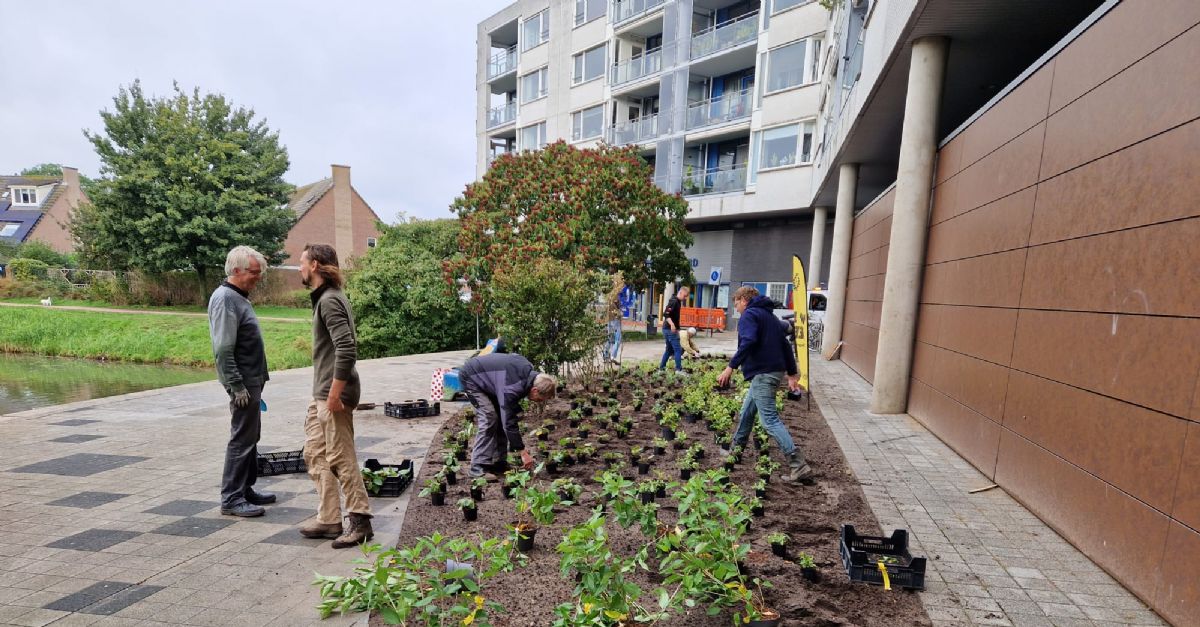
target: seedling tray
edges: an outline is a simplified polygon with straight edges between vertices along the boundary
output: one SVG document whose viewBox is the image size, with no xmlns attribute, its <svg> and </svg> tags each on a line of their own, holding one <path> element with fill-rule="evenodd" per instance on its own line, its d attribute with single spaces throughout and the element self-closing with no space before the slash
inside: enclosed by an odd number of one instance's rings
<svg viewBox="0 0 1200 627">
<path fill-rule="evenodd" d="M 274 452 L 257 455 L 258 476 L 270 476 L 284 474 L 306 473 L 307 469 L 303 456 L 303 450 L 297 451 Z"/>
<path fill-rule="evenodd" d="M 418 399 L 396 403 L 384 402 L 384 412 L 386 416 L 405 419 L 434 416 L 440 415 L 440 402 L 436 402 L 431 405 L 426 399 Z"/>
<path fill-rule="evenodd" d="M 851 581 L 880 585 L 884 584 L 883 574 L 879 569 L 879 562 L 883 560 L 891 586 L 912 590 L 924 590 L 924 584 L 926 561 L 924 557 L 914 557 L 909 553 L 907 530 L 897 528 L 890 537 L 864 536 L 857 534 L 852 525 L 842 525 L 840 548 L 843 564 Z"/>
<path fill-rule="evenodd" d="M 385 468 L 396 468 L 399 476 L 385 478 L 378 494 L 368 494 L 373 497 L 387 498 L 394 497 L 399 497 L 412 482 L 413 478 L 413 466 L 411 460 L 404 460 L 399 464 L 387 464 L 381 463 L 376 459 L 372 458 L 365 461 L 364 466 L 368 469 L 376 472 Z"/>
</svg>

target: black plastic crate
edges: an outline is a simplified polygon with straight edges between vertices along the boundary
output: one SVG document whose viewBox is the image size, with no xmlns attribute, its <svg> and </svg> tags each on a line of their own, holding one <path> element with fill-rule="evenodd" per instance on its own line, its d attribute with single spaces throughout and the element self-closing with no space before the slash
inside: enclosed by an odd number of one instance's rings
<svg viewBox="0 0 1200 627">
<path fill-rule="evenodd" d="M 394 468 L 398 470 L 398 476 L 385 478 L 378 494 L 371 494 L 368 487 L 368 495 L 372 497 L 399 497 L 413 481 L 413 466 L 411 460 L 404 460 L 399 464 L 382 464 L 376 459 L 372 458 L 365 461 L 364 466 L 368 469 L 376 472 L 384 468 Z"/>
<path fill-rule="evenodd" d="M 850 580 L 878 585 L 884 585 L 883 573 L 879 569 L 879 561 L 883 561 L 891 586 L 914 590 L 924 590 L 926 557 L 912 557 L 908 550 L 908 537 L 906 529 L 896 529 L 890 537 L 859 536 L 852 525 L 842 525 L 840 548 L 842 560 Z"/>
<path fill-rule="evenodd" d="M 440 402 L 436 402 L 431 405 L 426 399 L 418 399 L 395 403 L 384 402 L 384 414 L 389 417 L 409 419 L 409 418 L 435 416 L 440 415 Z"/>
<path fill-rule="evenodd" d="M 284 474 L 306 473 L 307 469 L 303 456 L 303 450 L 298 451 L 274 452 L 257 455 L 258 476 L 270 476 Z"/>
</svg>

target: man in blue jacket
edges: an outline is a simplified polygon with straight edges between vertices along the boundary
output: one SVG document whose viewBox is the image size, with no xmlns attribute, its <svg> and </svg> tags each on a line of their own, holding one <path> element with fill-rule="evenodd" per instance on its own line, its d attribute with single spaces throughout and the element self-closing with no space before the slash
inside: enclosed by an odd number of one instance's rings
<svg viewBox="0 0 1200 627">
<path fill-rule="evenodd" d="M 792 482 L 808 482 L 813 473 L 799 448 L 795 445 L 787 428 L 780 419 L 775 404 L 775 393 L 786 375 L 788 388 L 794 391 L 798 389 L 796 360 L 786 336 L 786 324 L 773 315 L 773 301 L 761 295 L 753 286 L 742 286 L 734 293 L 734 305 L 740 316 L 738 323 L 738 348 L 728 365 L 718 377 L 718 385 L 727 385 L 735 369 L 741 367 L 745 378 L 751 382 L 744 401 L 738 426 L 733 439 L 733 445 L 744 447 L 748 442 L 756 412 L 767 434 L 775 439 L 788 461 L 791 470 L 786 479 Z M 730 451 L 722 448 L 727 455 Z"/>
</svg>

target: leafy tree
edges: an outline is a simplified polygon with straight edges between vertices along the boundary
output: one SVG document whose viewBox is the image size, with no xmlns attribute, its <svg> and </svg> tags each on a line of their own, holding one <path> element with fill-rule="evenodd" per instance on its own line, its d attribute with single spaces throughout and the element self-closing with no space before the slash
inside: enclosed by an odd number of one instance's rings
<svg viewBox="0 0 1200 627">
<path fill-rule="evenodd" d="M 629 284 L 640 285 L 648 281 L 661 282 L 691 275 L 684 249 L 693 242 L 683 223 L 688 204 L 681 197 L 663 192 L 652 184 L 652 170 L 633 147 L 603 146 L 580 150 L 560 141 L 538 151 L 503 156 L 496 160 L 482 180 L 471 184 L 451 207 L 463 223 L 458 245 L 462 253 L 444 266 L 448 282 L 467 277 L 477 293 L 499 273 L 543 258 L 562 260 L 581 271 L 621 272 Z"/>
<path fill-rule="evenodd" d="M 228 250 L 237 245 L 252 245 L 274 263 L 283 260 L 283 242 L 296 217 L 285 207 L 291 187 L 282 178 L 289 165 L 287 151 L 263 120 L 256 120 L 253 110 L 233 106 L 221 95 L 201 94 L 198 88 L 189 95 L 176 85 L 172 98 L 148 98 L 137 81 L 114 97 L 114 111 L 102 111 L 103 133 L 84 132 L 101 158 L 103 179 L 97 182 L 90 195 L 92 204 L 81 207 L 72 219 L 72 231 L 85 261 L 115 269 L 135 269 L 153 272 L 193 269 L 204 279 L 212 269 L 221 267 Z"/>
<path fill-rule="evenodd" d="M 504 268 L 497 273 L 491 286 L 492 307 L 498 333 L 519 353 L 546 372 L 557 373 L 562 365 L 592 359 L 607 337 L 591 306 L 603 288 L 606 277 L 598 272 L 581 271 L 568 262 L 549 258 L 539 258 L 521 265 Z"/>
<path fill-rule="evenodd" d="M 54 268 L 70 267 L 72 263 L 70 256 L 59 252 L 43 242 L 37 241 L 28 241 L 19 245 L 13 256 L 30 259 L 37 259 Z"/>
<path fill-rule="evenodd" d="M 20 173 L 21 176 L 62 176 L 62 168 L 61 164 L 51 163 L 44 163 L 23 169 Z M 80 186 L 86 194 L 90 195 L 94 180 L 81 173 L 79 176 L 80 182 Z"/>
<path fill-rule="evenodd" d="M 365 357 L 374 357 L 462 349 L 474 346 L 475 320 L 465 304 L 445 288 L 441 270 L 442 262 L 457 250 L 458 220 L 413 220 L 393 226 L 379 225 L 381 233 L 378 245 L 358 260 L 348 282 L 347 289 L 355 314 L 360 354 Z"/>
</svg>

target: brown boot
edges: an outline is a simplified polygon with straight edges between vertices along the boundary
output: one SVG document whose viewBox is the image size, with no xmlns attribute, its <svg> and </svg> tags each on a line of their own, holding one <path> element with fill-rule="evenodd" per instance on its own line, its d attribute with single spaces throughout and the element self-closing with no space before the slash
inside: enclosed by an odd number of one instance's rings
<svg viewBox="0 0 1200 627">
<path fill-rule="evenodd" d="M 336 539 L 343 533 L 343 527 L 341 523 L 327 524 L 319 522 L 315 517 L 299 527 L 300 534 L 307 538 L 322 539 Z"/>
<path fill-rule="evenodd" d="M 370 520 L 371 516 L 366 514 L 350 513 L 348 517 L 349 519 L 349 525 L 345 532 L 332 542 L 332 548 L 338 549 L 352 547 L 365 543 L 373 538 L 373 532 Z"/>
</svg>

